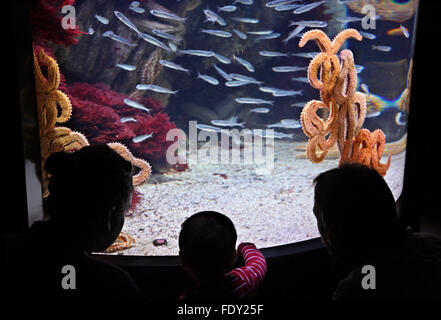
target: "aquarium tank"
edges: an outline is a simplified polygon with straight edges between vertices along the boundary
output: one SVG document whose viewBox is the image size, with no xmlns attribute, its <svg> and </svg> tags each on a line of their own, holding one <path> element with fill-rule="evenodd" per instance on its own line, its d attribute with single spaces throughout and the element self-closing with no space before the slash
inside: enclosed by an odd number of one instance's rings
<svg viewBox="0 0 441 320">
<path fill-rule="evenodd" d="M 106 143 L 134 165 L 132 208 L 126 213 L 125 225 L 117 241 L 105 252 L 126 255 L 177 255 L 179 230 L 183 221 L 196 212 L 210 210 L 221 212 L 231 218 L 237 228 L 238 242 L 253 242 L 260 248 L 279 246 L 319 237 L 313 210 L 313 179 L 320 173 L 344 163 L 360 163 L 371 166 L 384 176 L 396 200 L 402 191 L 406 148 L 407 126 L 418 1 L 367 0 L 84 0 L 34 0 L 30 16 L 32 31 L 42 164 L 51 153 L 59 151 L 73 152 L 85 146 Z M 47 196 L 47 175 L 42 171 L 42 198 Z"/>
</svg>

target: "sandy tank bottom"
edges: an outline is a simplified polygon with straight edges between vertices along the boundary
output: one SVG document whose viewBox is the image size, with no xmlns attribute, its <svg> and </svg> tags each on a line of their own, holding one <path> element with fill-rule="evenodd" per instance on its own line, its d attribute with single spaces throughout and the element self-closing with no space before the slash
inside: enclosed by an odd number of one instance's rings
<svg viewBox="0 0 441 320">
<path fill-rule="evenodd" d="M 319 236 L 313 211 L 313 189 L 312 182 L 315 176 L 322 172 L 337 166 L 338 159 L 326 160 L 314 165 L 308 159 L 296 159 L 295 142 L 275 140 L 274 151 L 275 157 L 274 170 L 268 175 L 255 174 L 256 165 L 226 165 L 218 164 L 196 165 L 186 171 L 167 174 L 152 175 L 148 182 L 135 188 L 142 193 L 142 199 L 135 210 L 126 219 L 123 231 L 135 238 L 135 246 L 115 254 L 130 255 L 153 255 L 162 256 L 178 254 L 178 238 L 181 224 L 186 218 L 199 211 L 212 210 L 220 212 L 228 216 L 234 222 L 238 236 L 238 243 L 247 241 L 255 243 L 257 247 L 262 248 L 292 243 L 314 238 Z M 405 156 L 405 152 L 392 156 L 391 166 L 385 178 L 396 200 L 402 189 Z M 167 245 L 153 246 L 154 239 L 167 239 Z M 382 162 L 388 160 L 383 156 Z"/>
</svg>

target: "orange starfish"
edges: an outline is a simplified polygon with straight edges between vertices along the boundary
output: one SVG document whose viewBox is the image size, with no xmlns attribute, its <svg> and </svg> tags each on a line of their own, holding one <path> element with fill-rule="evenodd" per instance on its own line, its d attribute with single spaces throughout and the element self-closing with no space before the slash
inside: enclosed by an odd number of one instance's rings
<svg viewBox="0 0 441 320">
<path fill-rule="evenodd" d="M 135 242 L 134 238 L 130 236 L 124 232 L 121 232 L 118 236 L 114 243 L 107 248 L 104 252 L 106 253 L 110 253 L 118 251 L 120 251 L 133 247 Z"/>
<path fill-rule="evenodd" d="M 391 155 L 390 153 L 386 164 L 379 163 L 384 150 L 385 140 L 384 133 L 378 129 L 372 132 L 366 129 L 361 129 L 353 142 L 351 155 L 350 157 L 342 156 L 339 163 L 358 163 L 375 169 L 380 175 L 385 176 L 386 173 L 390 166 L 391 159 Z M 350 147 L 350 141 L 347 140 L 344 148 L 346 149 Z M 349 152 L 344 152 L 345 156 Z"/>
<path fill-rule="evenodd" d="M 109 143 L 107 145 L 121 155 L 125 159 L 130 162 L 141 170 L 137 174 L 133 176 L 133 185 L 138 185 L 146 181 L 150 176 L 151 172 L 151 168 L 150 164 L 146 161 L 139 158 L 134 157 L 127 147 L 123 144 L 117 142 Z"/>
<path fill-rule="evenodd" d="M 365 119 L 366 113 L 366 100 L 364 94 L 355 91 L 357 82 L 357 75 L 355 67 L 353 55 L 350 50 L 341 50 L 340 57 L 342 62 L 341 67 L 341 72 L 335 86 L 334 97 L 336 103 L 340 105 L 338 117 L 338 146 L 341 154 L 343 152 L 345 141 L 349 141 L 349 147 L 346 151 L 352 150 L 352 143 L 353 139 L 358 133 Z"/>
<path fill-rule="evenodd" d="M 336 54 L 344 42 L 351 37 L 361 41 L 362 37 L 356 29 L 346 29 L 337 34 L 332 41 L 329 38 L 323 31 L 316 29 L 307 32 L 303 35 L 299 43 L 299 47 L 303 47 L 309 40 L 315 40 L 321 52 L 311 60 L 308 69 L 308 78 L 312 87 L 319 89 L 322 101 L 326 104 L 328 104 L 333 94 L 333 89 L 340 72 L 340 62 Z M 320 79 L 317 78 L 317 72 L 320 71 Z"/>
</svg>

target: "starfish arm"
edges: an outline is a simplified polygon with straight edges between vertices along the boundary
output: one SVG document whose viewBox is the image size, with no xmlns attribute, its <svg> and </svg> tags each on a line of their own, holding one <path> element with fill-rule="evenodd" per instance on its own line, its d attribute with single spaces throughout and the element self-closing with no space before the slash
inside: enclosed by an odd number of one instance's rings
<svg viewBox="0 0 441 320">
<path fill-rule="evenodd" d="M 39 53 L 40 60 L 47 68 L 48 77 L 47 78 L 47 90 L 50 91 L 58 88 L 60 80 L 60 75 L 58 65 L 54 58 L 49 57 L 51 56 L 46 55 L 43 49 L 41 49 Z"/>
<path fill-rule="evenodd" d="M 317 74 L 318 71 L 324 62 L 327 58 L 327 57 L 324 53 L 320 53 L 312 59 L 310 63 L 307 71 L 307 75 L 310 82 L 311 86 L 317 89 L 319 89 L 323 88 L 323 82 L 318 79 Z"/>
<path fill-rule="evenodd" d="M 342 31 L 336 35 L 332 42 L 330 47 L 331 47 L 329 52 L 333 54 L 336 54 L 339 50 L 343 43 L 349 38 L 354 38 L 358 40 L 360 42 L 363 38 L 359 32 L 356 29 L 350 28 Z"/>
<path fill-rule="evenodd" d="M 57 106 L 58 107 L 60 108 L 61 112 L 60 116 L 56 118 L 57 123 L 61 123 L 66 122 L 70 119 L 72 112 L 72 106 L 70 101 L 67 95 L 61 91 L 59 90 L 53 90 L 48 96 L 48 100 L 51 101 L 51 107 L 54 110 L 55 114 L 58 114 Z"/>
<path fill-rule="evenodd" d="M 140 169 L 139 173 L 133 177 L 133 184 L 138 185 L 146 181 L 150 177 L 151 171 L 151 166 L 145 161 L 141 159 L 133 157 L 133 156 L 129 150 L 126 146 L 122 144 L 117 142 L 108 143 L 109 148 L 110 147 L 118 153 L 125 159 Z"/>
<path fill-rule="evenodd" d="M 309 40 L 315 40 L 321 51 L 329 53 L 331 50 L 331 42 L 327 35 L 321 30 L 317 29 L 313 29 L 305 33 L 302 37 L 299 42 L 299 47 L 303 47 Z"/>
<path fill-rule="evenodd" d="M 354 102 L 358 107 L 357 118 L 357 122 L 355 130 L 355 133 L 358 134 L 364 122 L 366 115 L 366 99 L 365 95 L 357 91 L 354 95 Z"/>
</svg>

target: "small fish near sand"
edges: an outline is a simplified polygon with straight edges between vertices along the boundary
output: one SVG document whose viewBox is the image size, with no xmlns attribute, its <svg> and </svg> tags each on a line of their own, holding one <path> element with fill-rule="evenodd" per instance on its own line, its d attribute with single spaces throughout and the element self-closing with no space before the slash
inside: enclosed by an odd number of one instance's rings
<svg viewBox="0 0 441 320">
<path fill-rule="evenodd" d="M 143 141 L 152 137 L 153 136 L 153 132 L 151 132 L 151 133 L 138 136 L 137 136 L 131 140 L 135 143 L 139 143 Z"/>
<path fill-rule="evenodd" d="M 149 113 L 150 113 L 150 110 L 143 105 L 133 100 L 127 99 L 123 99 L 123 100 L 125 104 L 137 109 L 145 111 Z"/>
</svg>

